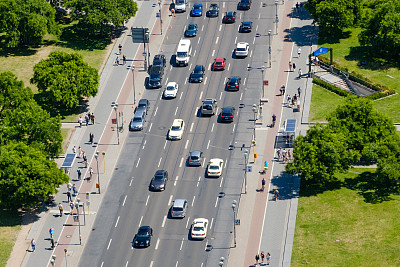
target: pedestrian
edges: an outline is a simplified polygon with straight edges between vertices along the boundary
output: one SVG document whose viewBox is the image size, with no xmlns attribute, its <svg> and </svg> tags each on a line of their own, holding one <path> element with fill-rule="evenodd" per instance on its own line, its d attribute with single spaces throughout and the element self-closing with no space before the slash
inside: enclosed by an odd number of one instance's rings
<svg viewBox="0 0 400 267">
<path fill-rule="evenodd" d="M 296 8 L 296 12 L 300 11 L 299 10 L 299 8 L 300 6 L 298 1 L 295 6 Z"/>
<path fill-rule="evenodd" d="M 300 79 L 302 75 L 302 71 L 300 67 L 298 73 L 299 74 L 298 78 Z"/>
<path fill-rule="evenodd" d="M 95 117 L 93 111 L 91 114 L 91 121 L 94 126 L 95 121 Z"/>
<path fill-rule="evenodd" d="M 59 203 L 58 208 L 59 206 L 60 217 L 62 217 L 63 213 L 63 207 L 61 203 Z"/>
<path fill-rule="evenodd" d="M 292 67 L 293 65 L 291 61 L 289 61 L 289 71 L 291 72 L 292 71 Z"/>
<path fill-rule="evenodd" d="M 117 56 L 115 61 L 116 65 L 119 65 L 119 61 L 120 61 L 119 57 Z"/>
<path fill-rule="evenodd" d="M 76 153 L 76 148 L 77 147 L 73 146 L 72 150 L 75 155 Z"/>
<path fill-rule="evenodd" d="M 301 49 L 300 46 L 297 50 L 298 56 L 299 59 L 301 54 Z"/>
<path fill-rule="evenodd" d="M 73 215 L 74 202 L 73 204 L 72 200 L 69 204 L 71 211 L 70 209 L 70 214 Z"/>
<path fill-rule="evenodd" d="M 281 152 L 280 148 L 279 150 L 276 151 L 277 155 L 278 162 L 280 160 Z"/>
<path fill-rule="evenodd" d="M 50 228 L 49 230 L 50 238 L 53 238 L 54 230 L 54 228 Z"/>
<path fill-rule="evenodd" d="M 126 57 L 127 56 L 123 55 L 123 62 L 124 66 L 126 62 Z"/>
<path fill-rule="evenodd" d="M 72 201 L 71 192 L 70 191 L 66 191 L 68 192 L 66 193 L 67 195 L 68 200 L 67 198 L 68 203 L 70 201 Z"/>
<path fill-rule="evenodd" d="M 121 54 L 122 49 L 122 45 L 120 43 L 118 47 L 119 49 L 119 54 Z"/>
<path fill-rule="evenodd" d="M 288 160 L 291 160 L 292 158 L 292 154 L 290 149 L 289 148 L 287 152 L 288 156 Z"/>
<path fill-rule="evenodd" d="M 285 85 L 282 85 L 282 89 L 283 93 L 282 95 L 286 94 L 285 93 Z"/>
<path fill-rule="evenodd" d="M 77 188 L 75 184 L 73 184 L 72 188 L 74 196 L 75 195 L 77 194 Z"/>
<path fill-rule="evenodd" d="M 287 151 L 284 149 L 283 148 L 282 153 L 283 161 L 286 162 L 287 158 Z"/>
<path fill-rule="evenodd" d="M 315 65 L 318 66 L 319 64 L 319 58 L 317 57 L 315 57 Z"/>
<path fill-rule="evenodd" d="M 68 183 L 67 186 L 68 191 L 71 192 L 72 186 L 72 184 L 70 183 Z"/>
<path fill-rule="evenodd" d="M 294 101 L 297 101 L 297 97 L 298 98 L 296 93 L 293 97 Z"/>
<path fill-rule="evenodd" d="M 263 176 L 262 181 L 262 191 L 264 191 L 265 186 L 266 182 Z"/>
<path fill-rule="evenodd" d="M 265 256 L 264 251 L 262 251 L 260 257 L 261 255 L 261 262 L 264 263 L 264 260 Z"/>
<path fill-rule="evenodd" d="M 295 106 L 295 100 L 296 102 L 295 97 L 296 96 L 293 96 L 292 99 L 292 106 Z"/>
<path fill-rule="evenodd" d="M 279 161 L 282 157 L 282 148 L 279 148 L 278 153 L 279 151 L 278 155 L 279 155 L 278 159 Z"/>
<path fill-rule="evenodd" d="M 78 148 L 79 154 L 80 159 L 82 156 L 82 149 L 80 146 Z"/>
<path fill-rule="evenodd" d="M 88 165 L 88 162 L 86 156 L 84 156 L 84 163 L 86 169 Z"/>
<path fill-rule="evenodd" d="M 296 69 L 296 65 L 294 61 L 293 63 L 293 71 L 297 70 Z"/>
<path fill-rule="evenodd" d="M 32 252 L 34 252 L 36 247 L 36 242 L 34 238 L 32 238 L 31 243 Z"/>
<path fill-rule="evenodd" d="M 89 134 L 89 143 L 93 144 L 93 135 L 91 131 Z"/>
<path fill-rule="evenodd" d="M 260 257 L 258 253 L 257 253 L 255 257 L 256 263 L 255 265 L 257 266 L 259 262 Z"/>
<path fill-rule="evenodd" d="M 91 179 L 93 175 L 93 169 L 91 166 L 89 170 L 89 176 L 90 174 L 89 178 L 90 177 L 89 179 Z"/>
<path fill-rule="evenodd" d="M 53 238 L 50 238 L 51 249 L 53 250 L 55 246 L 55 242 Z"/>
<path fill-rule="evenodd" d="M 287 97 L 287 103 L 289 107 L 291 104 L 291 97 L 289 94 Z"/>
<path fill-rule="evenodd" d="M 82 179 L 81 178 L 81 170 L 79 167 L 77 170 L 78 180 Z"/>
<path fill-rule="evenodd" d="M 302 89 L 301 91 L 301 87 L 298 87 L 297 92 L 298 90 L 298 96 L 300 97 Z"/>
<path fill-rule="evenodd" d="M 271 255 L 268 251 L 266 256 L 267 264 L 268 266 L 270 264 L 271 256 Z"/>
<path fill-rule="evenodd" d="M 81 127 L 82 127 L 83 119 L 82 121 L 82 116 L 80 116 L 78 120 L 78 122 L 80 126 Z"/>
</svg>

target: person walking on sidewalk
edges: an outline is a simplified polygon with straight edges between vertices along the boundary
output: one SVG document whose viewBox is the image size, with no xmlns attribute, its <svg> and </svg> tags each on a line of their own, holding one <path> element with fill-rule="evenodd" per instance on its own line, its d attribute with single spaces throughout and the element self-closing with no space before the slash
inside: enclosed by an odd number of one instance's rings
<svg viewBox="0 0 400 267">
<path fill-rule="evenodd" d="M 255 257 L 256 263 L 255 265 L 257 266 L 259 262 L 260 257 L 258 253 L 257 253 Z"/>
<path fill-rule="evenodd" d="M 81 178 L 81 170 L 79 167 L 77 170 L 78 180 L 82 179 Z"/>
<path fill-rule="evenodd" d="M 50 238 L 53 238 L 54 230 L 55 229 L 51 227 L 49 230 Z"/>
<path fill-rule="evenodd" d="M 67 200 L 68 202 L 72 201 L 71 192 L 69 191 L 67 191 L 66 195 L 67 193 Z"/>
<path fill-rule="evenodd" d="M 298 57 L 299 59 L 301 54 L 301 50 L 300 46 L 297 50 Z"/>
<path fill-rule="evenodd" d="M 276 202 L 279 196 L 279 191 L 276 189 L 274 189 L 274 197 Z"/>
<path fill-rule="evenodd" d="M 266 182 L 263 176 L 262 181 L 262 191 L 264 191 Z"/>
<path fill-rule="evenodd" d="M 123 65 L 127 64 L 126 63 L 126 57 L 127 56 L 123 55 Z"/>
<path fill-rule="evenodd" d="M 55 243 L 54 238 L 50 238 L 50 243 L 52 251 L 53 250 L 55 246 Z"/>
<path fill-rule="evenodd" d="M 302 72 L 301 68 L 299 68 L 298 75 L 299 75 L 298 78 L 300 79 L 302 76 Z"/>
<path fill-rule="evenodd" d="M 291 61 L 289 61 L 289 71 L 292 72 L 292 67 L 293 65 Z"/>
<path fill-rule="evenodd" d="M 276 116 L 274 113 L 272 116 L 272 127 L 274 127 L 276 122 Z"/>
<path fill-rule="evenodd" d="M 58 208 L 59 208 L 60 216 L 61 218 L 63 214 L 63 207 L 61 203 L 59 203 Z"/>
<path fill-rule="evenodd" d="M 73 146 L 72 151 L 75 155 L 76 153 L 76 148 L 77 147 Z"/>
<path fill-rule="evenodd" d="M 119 57 L 117 55 L 115 62 L 116 65 L 119 65 L 119 61 L 120 61 Z"/>
<path fill-rule="evenodd" d="M 36 241 L 33 237 L 31 241 L 31 246 L 32 252 L 34 252 L 36 247 Z"/>
<path fill-rule="evenodd" d="M 122 51 L 122 45 L 120 44 L 118 45 L 119 53 L 120 55 Z"/>
<path fill-rule="evenodd" d="M 89 134 L 89 143 L 93 144 L 94 140 L 94 135 L 91 131 Z"/>
<path fill-rule="evenodd" d="M 266 256 L 267 264 L 268 266 L 270 264 L 271 256 L 272 255 L 268 252 Z"/>
<path fill-rule="evenodd" d="M 71 211 L 70 209 L 70 214 L 73 215 L 74 202 L 73 204 L 72 200 L 69 204 Z"/>
<path fill-rule="evenodd" d="M 301 94 L 301 90 L 302 92 L 301 87 L 297 87 L 299 88 L 297 89 L 299 98 L 300 98 Z"/>
<path fill-rule="evenodd" d="M 294 61 L 293 63 L 293 71 L 297 70 L 296 69 L 296 65 Z"/>
<path fill-rule="evenodd" d="M 92 112 L 90 116 L 91 122 L 93 126 L 95 123 L 95 116 L 93 112 Z"/>
<path fill-rule="evenodd" d="M 80 116 L 78 120 L 78 122 L 80 126 L 81 127 L 82 127 L 83 119 L 82 121 L 82 116 Z"/>
<path fill-rule="evenodd" d="M 262 251 L 260 257 L 261 255 L 261 263 L 264 263 L 264 260 L 265 256 L 264 251 Z"/>
<path fill-rule="evenodd" d="M 75 195 L 77 194 L 77 188 L 75 184 L 73 184 L 72 188 L 74 196 Z"/>
</svg>

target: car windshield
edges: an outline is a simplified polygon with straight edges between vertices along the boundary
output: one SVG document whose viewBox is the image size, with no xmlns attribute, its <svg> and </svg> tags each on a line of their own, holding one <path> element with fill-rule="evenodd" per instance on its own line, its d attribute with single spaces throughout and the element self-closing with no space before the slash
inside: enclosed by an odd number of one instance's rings
<svg viewBox="0 0 400 267">
<path fill-rule="evenodd" d="M 243 26 L 248 27 L 251 25 L 250 22 L 243 22 Z"/>
<path fill-rule="evenodd" d="M 194 231 L 204 231 L 204 227 L 199 226 L 195 226 L 194 229 Z"/>
<path fill-rule="evenodd" d="M 175 89 L 175 87 L 173 86 L 169 86 L 165 89 L 168 91 L 174 91 Z"/>
<path fill-rule="evenodd" d="M 216 65 L 222 65 L 222 62 L 215 62 Z"/>
<path fill-rule="evenodd" d="M 196 10 L 200 10 L 201 8 L 201 6 L 194 6 L 195 11 Z"/>
<path fill-rule="evenodd" d="M 134 117 L 133 120 L 133 122 L 142 122 L 142 118 L 140 117 Z"/>
<path fill-rule="evenodd" d="M 210 6 L 210 10 L 217 10 L 219 8 L 216 6 Z"/>
<path fill-rule="evenodd" d="M 171 129 L 173 131 L 177 131 L 181 130 L 181 127 L 179 126 L 172 126 Z"/>
<path fill-rule="evenodd" d="M 142 107 L 146 107 L 147 105 L 143 103 L 140 103 L 138 106 L 138 108 Z"/>
<path fill-rule="evenodd" d="M 210 169 L 216 170 L 219 169 L 219 166 L 213 165 L 212 166 L 211 164 Z"/>
<path fill-rule="evenodd" d="M 147 230 L 139 230 L 139 233 L 138 231 L 137 236 L 145 237 L 149 235 L 148 234 Z"/>
<path fill-rule="evenodd" d="M 240 47 L 236 49 L 238 50 L 236 51 L 246 51 L 246 49 L 242 47 Z"/>
<path fill-rule="evenodd" d="M 212 106 L 210 105 L 204 105 L 203 108 L 208 110 L 212 110 Z"/>
<path fill-rule="evenodd" d="M 187 56 L 187 52 L 177 52 L 177 56 L 180 57 L 186 57 Z"/>
<path fill-rule="evenodd" d="M 231 113 L 229 112 L 224 112 L 223 111 L 222 116 L 231 116 Z"/>
<path fill-rule="evenodd" d="M 155 179 L 153 180 L 160 181 L 164 180 L 164 176 L 162 175 L 155 175 L 154 178 Z"/>
<path fill-rule="evenodd" d="M 183 211 L 183 208 L 181 207 L 175 207 L 174 206 L 173 211 Z"/>
<path fill-rule="evenodd" d="M 195 30 L 196 26 L 195 28 L 195 25 L 189 25 L 188 28 L 188 30 Z"/>
<path fill-rule="evenodd" d="M 198 160 L 200 158 L 197 156 L 191 156 L 191 160 Z"/>
<path fill-rule="evenodd" d="M 176 4 L 183 4 L 186 2 L 183 0 L 176 0 L 176 2 L 175 0 Z"/>
</svg>

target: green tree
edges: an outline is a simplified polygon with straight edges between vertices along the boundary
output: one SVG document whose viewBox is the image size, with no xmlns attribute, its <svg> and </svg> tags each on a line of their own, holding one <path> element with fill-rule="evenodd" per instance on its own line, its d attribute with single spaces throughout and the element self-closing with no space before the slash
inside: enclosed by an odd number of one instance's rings
<svg viewBox="0 0 400 267">
<path fill-rule="evenodd" d="M 392 59 L 397 60 L 400 55 L 400 0 L 383 1 L 377 8 L 368 22 L 365 30 L 360 33 L 359 38 L 360 44 L 367 47 L 370 47 L 371 54 L 377 56 L 381 56 L 387 59 Z"/>
<path fill-rule="evenodd" d="M 59 29 L 55 21 L 55 9 L 45 0 L 0 0 L 0 31 L 6 34 L 5 43 L 7 47 L 14 48 L 21 44 L 26 45 L 37 45 L 41 43 L 46 33 L 58 33 Z"/>
<path fill-rule="evenodd" d="M 46 159 L 45 154 L 38 150 L 21 142 L 16 143 L 11 143 L 0 146 L 0 207 L 17 209 L 15 208 L 28 207 L 37 204 L 45 200 L 48 196 L 57 192 L 56 188 L 69 180 L 69 177 L 58 168 L 55 162 Z"/>
<path fill-rule="evenodd" d="M 57 51 L 50 54 L 48 59 L 41 60 L 39 63 L 34 66 L 34 75 L 30 82 L 37 84 L 39 91 L 44 92 L 48 92 L 49 101 L 54 102 L 64 108 L 74 108 L 78 106 L 82 97 L 94 96 L 98 93 L 99 77 L 97 70 L 85 63 L 82 56 L 76 53 L 69 54 L 64 52 Z"/>
<path fill-rule="evenodd" d="M 137 2 L 130 0 L 123 0 L 115 1 L 109 0 L 105 1 L 101 0 L 66 0 L 65 3 L 67 7 L 71 8 L 71 14 L 74 19 L 78 19 L 81 25 L 89 28 L 93 31 L 100 32 L 102 35 L 106 25 L 111 23 L 115 26 L 119 26 L 126 20 L 135 15 L 137 11 Z"/>
</svg>

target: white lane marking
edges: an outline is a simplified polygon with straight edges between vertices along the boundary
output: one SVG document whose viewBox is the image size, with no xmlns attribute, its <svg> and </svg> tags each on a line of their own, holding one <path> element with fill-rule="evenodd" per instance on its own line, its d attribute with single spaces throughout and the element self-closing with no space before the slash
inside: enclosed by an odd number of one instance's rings
<svg viewBox="0 0 400 267">
<path fill-rule="evenodd" d="M 178 110 L 178 107 L 176 107 L 175 114 L 173 115 L 176 115 Z"/>
<path fill-rule="evenodd" d="M 202 25 L 202 27 L 201 31 L 205 30 L 204 29 L 204 25 Z"/>
<path fill-rule="evenodd" d="M 222 187 L 223 179 L 223 177 L 221 177 L 220 186 L 218 187 Z"/>
<path fill-rule="evenodd" d="M 216 198 L 215 207 L 217 207 L 218 202 L 219 198 L 218 197 Z"/>
<path fill-rule="evenodd" d="M 140 160 L 140 159 L 139 157 L 136 165 L 136 169 L 138 167 Z"/>
<path fill-rule="evenodd" d="M 206 159 L 205 157 L 203 160 L 202 167 L 204 167 Z"/>
<path fill-rule="evenodd" d="M 175 183 L 174 181 L 174 185 L 175 187 L 178 180 L 179 176 L 176 176 Z"/>
<path fill-rule="evenodd" d="M 170 67 L 170 72 L 172 69 L 172 64 Z"/>
<path fill-rule="evenodd" d="M 200 267 L 203 267 L 203 262 L 202 262 Z"/>
<path fill-rule="evenodd" d="M 219 100 L 223 99 L 222 98 L 222 96 L 223 92 L 220 92 L 220 95 Z"/>
<path fill-rule="evenodd" d="M 258 19 L 260 19 L 260 14 L 259 12 Z"/>
<path fill-rule="evenodd" d="M 156 108 L 153 116 L 155 117 L 157 113 L 158 109 L 158 105 Z"/>
<path fill-rule="evenodd" d="M 256 27 L 256 32 L 258 29 L 258 24 Z M 262 4 L 262 3 L 261 2 L 261 4 Z"/>
<path fill-rule="evenodd" d="M 236 123 L 233 127 L 232 133 L 233 132 L 235 132 Z"/>
<path fill-rule="evenodd" d="M 129 185 L 131 187 L 134 177 L 132 177 L 132 178 Z"/>
<path fill-rule="evenodd" d="M 207 77 L 208 78 L 207 76 L 204 81 L 204 85 L 206 85 L 207 81 Z"/>
<path fill-rule="evenodd" d="M 119 215 L 115 224 L 115 229 L 117 227 L 120 217 Z"/>
<path fill-rule="evenodd" d="M 169 201 L 168 202 L 168 206 L 170 206 L 172 201 L 173 195 L 170 195 Z"/>
<path fill-rule="evenodd" d="M 207 252 L 208 241 L 208 239 L 205 245 L 205 249 Z"/>
<path fill-rule="evenodd" d="M 226 168 L 228 160 L 226 159 L 228 158 L 225 159 L 224 168 Z"/>
<path fill-rule="evenodd" d="M 162 100 L 163 96 L 163 94 L 160 94 L 159 100 Z"/>
<path fill-rule="evenodd" d="M 189 142 L 189 140 L 187 140 L 185 146 L 185 151 L 187 149 Z"/>
<path fill-rule="evenodd" d="M 149 205 L 148 204 L 149 199 L 150 195 L 149 194 L 146 200 L 145 206 Z"/>
<path fill-rule="evenodd" d="M 127 198 L 127 195 L 125 195 L 124 200 L 122 206 L 124 206 Z"/>
<path fill-rule="evenodd" d="M 142 150 L 144 150 L 147 140 L 145 140 L 143 146 L 142 145 Z"/>
<path fill-rule="evenodd" d="M 247 76 L 244 80 L 243 86 L 244 85 L 245 85 L 247 80 Z"/>
<path fill-rule="evenodd" d="M 191 204 L 192 208 L 194 206 L 195 196 L 193 196 L 193 199 Z"/>
<path fill-rule="evenodd" d="M 140 228 L 143 218 L 143 216 L 141 216 L 141 218 L 139 222 L 139 226 Z"/>
<path fill-rule="evenodd" d="M 101 264 L 101 267 L 103 267 L 104 263 L 103 261 Z"/>
<path fill-rule="evenodd" d="M 234 43 L 236 44 L 237 42 L 237 37 L 236 35 Z"/>
<path fill-rule="evenodd" d="M 182 156 L 179 166 L 181 169 L 183 162 L 184 158 Z"/>
<path fill-rule="evenodd" d="M 183 92 L 181 92 L 179 100 L 180 99 L 181 101 L 183 94 Z"/>
<path fill-rule="evenodd" d="M 218 44 L 219 38 L 219 36 L 217 36 L 215 44 Z"/>
<path fill-rule="evenodd" d="M 113 239 L 110 239 L 107 247 L 107 250 L 109 250 L 112 240 Z"/>
<path fill-rule="evenodd" d="M 226 83 L 227 77 L 225 77 L 224 80 L 224 85 Z"/>
<path fill-rule="evenodd" d="M 165 140 L 164 148 L 163 149 L 165 150 L 167 144 L 167 140 Z"/>
<path fill-rule="evenodd" d="M 127 267 L 129 262 L 127 260 L 125 267 Z"/>
<path fill-rule="evenodd" d="M 190 128 L 190 131 L 191 133 L 194 125 L 193 121 Z"/>
<path fill-rule="evenodd" d="M 188 217 L 186 225 L 186 228 L 188 228 L 189 220 L 190 222 L 190 217 Z"/>
<path fill-rule="evenodd" d="M 213 132 L 214 127 L 215 125 L 215 123 L 212 124 L 211 132 Z"/>
<path fill-rule="evenodd" d="M 189 67 L 190 70 L 192 67 L 192 62 Z"/>
<path fill-rule="evenodd" d="M 209 149 L 210 141 L 209 139 L 207 146 L 207 149 Z"/>
<path fill-rule="evenodd" d="M 242 100 L 243 94 L 242 92 L 240 96 L 240 102 Z"/>
<path fill-rule="evenodd" d="M 189 17 L 189 12 L 187 15 L 187 20 Z"/>
<path fill-rule="evenodd" d="M 214 218 L 212 218 L 210 226 L 210 230 L 212 227 Z"/>
<path fill-rule="evenodd" d="M 228 72 L 230 68 L 230 62 L 228 65 L 228 70 L 227 68 Z"/>
<path fill-rule="evenodd" d="M 195 49 L 193 56 L 194 57 L 196 53 L 196 51 Z"/>
<path fill-rule="evenodd" d="M 196 185 L 197 188 L 199 186 L 199 182 L 197 182 Z"/>
<path fill-rule="evenodd" d="M 199 37 L 198 41 L 198 45 L 199 44 L 201 37 Z M 203 24 L 203 26 L 204 26 L 204 25 Z"/>
<path fill-rule="evenodd" d="M 199 176 L 198 181 L 202 180 L 201 179 L 201 176 Z"/>
<path fill-rule="evenodd" d="M 208 70 L 212 69 L 211 68 L 211 64 L 212 66 L 211 62 L 208 67 Z"/>
<path fill-rule="evenodd" d="M 159 245 L 160 239 L 158 238 L 156 243 L 155 250 L 157 250 Z M 153 260 L 150 265 L 151 267 L 153 264 Z"/>
<path fill-rule="evenodd" d="M 159 168 L 162 160 L 162 157 L 161 156 L 159 162 L 158 166 Z"/>
<path fill-rule="evenodd" d="M 213 50 L 212 54 L 212 58 L 213 56 L 214 58 L 215 50 Z"/>
<path fill-rule="evenodd" d="M 178 265 L 178 262 L 177 260 L 175 267 L 179 266 Z"/>
<path fill-rule="evenodd" d="M 164 228 L 167 216 L 164 216 L 163 221 L 161 227 Z"/>
<path fill-rule="evenodd" d="M 154 123 L 151 123 L 149 129 L 149 133 L 151 131 L 152 125 Z"/>
<path fill-rule="evenodd" d="M 180 250 L 182 250 L 184 239 L 185 238 L 182 238 L 181 247 L 180 245 Z M 178 264 L 178 260 L 176 265 L 177 267 Z"/>
<path fill-rule="evenodd" d="M 251 50 L 250 53 L 250 57 L 252 57 L 253 50 Z"/>
<path fill-rule="evenodd" d="M 222 27 L 222 23 L 219 28 L 219 31 L 221 31 Z"/>
<path fill-rule="evenodd" d="M 167 78 L 165 82 L 165 85 L 167 85 L 168 81 L 169 78 Z"/>
<path fill-rule="evenodd" d="M 223 2 L 223 8 L 225 8 L 225 2 Z"/>
<path fill-rule="evenodd" d="M 239 19 L 243 18 L 242 17 L 242 13 L 240 13 Z"/>
<path fill-rule="evenodd" d="M 186 78 L 184 83 L 186 86 L 187 82 L 188 78 L 187 80 Z"/>
<path fill-rule="evenodd" d="M 201 91 L 199 98 L 200 99 L 202 99 L 203 91 Z"/>
<path fill-rule="evenodd" d="M 253 40 L 253 46 L 255 43 L 256 37 L 254 37 Z"/>
</svg>

